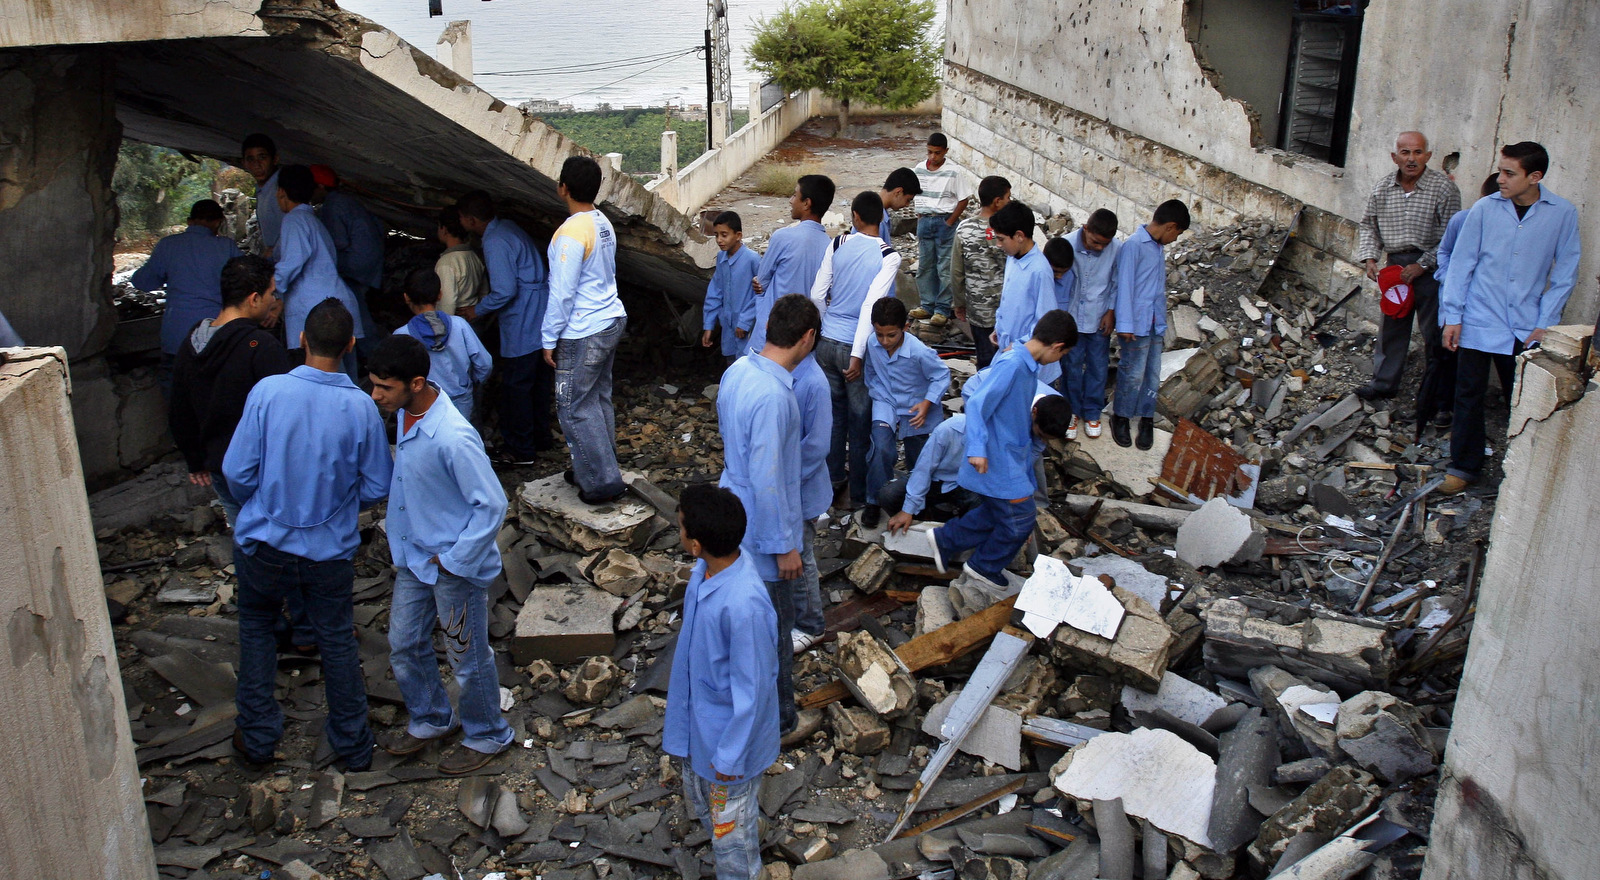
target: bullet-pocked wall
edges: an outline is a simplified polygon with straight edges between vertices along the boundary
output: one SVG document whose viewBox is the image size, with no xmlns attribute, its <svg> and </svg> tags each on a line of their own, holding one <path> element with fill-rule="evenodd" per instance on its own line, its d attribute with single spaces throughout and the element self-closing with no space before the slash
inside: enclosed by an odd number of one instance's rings
<svg viewBox="0 0 1600 880">
<path fill-rule="evenodd" d="M 1205 67 L 1190 36 L 1197 32 L 1190 0 L 1020 0 L 1003 8 L 973 0 L 950 0 L 946 39 L 943 126 L 956 143 L 952 154 L 979 172 L 1011 176 L 1021 198 L 1081 212 L 1110 206 L 1129 231 L 1161 200 L 1174 197 L 1189 202 L 1201 224 L 1223 224 L 1238 216 L 1286 217 L 1300 203 L 1309 208 L 1294 266 L 1325 291 L 1346 290 L 1356 243 L 1354 227 L 1377 176 L 1394 170 L 1389 154 L 1398 131 L 1418 128 L 1430 136 L 1436 168 L 1450 157 L 1469 205 L 1481 176 L 1492 170 L 1502 143 L 1533 139 L 1545 144 L 1553 158 L 1547 186 L 1576 203 L 1583 216 L 1600 208 L 1600 139 L 1593 138 L 1592 121 L 1600 112 L 1600 84 L 1584 73 L 1600 44 L 1600 5 L 1559 0 L 1422 0 L 1406 4 L 1383 0 L 1368 5 L 1360 23 L 1348 123 L 1348 143 L 1342 167 L 1274 146 L 1278 133 L 1251 125 L 1255 114 L 1223 75 Z M 1600 264 L 1600 224 L 1584 223 L 1585 257 L 1565 321 L 1592 323 L 1600 303 L 1594 276 Z M 1203 14 L 1220 17 L 1227 2 L 1246 7 L 1257 0 L 1205 0 Z M 1281 44 L 1281 21 L 1262 16 L 1270 43 Z"/>
</svg>

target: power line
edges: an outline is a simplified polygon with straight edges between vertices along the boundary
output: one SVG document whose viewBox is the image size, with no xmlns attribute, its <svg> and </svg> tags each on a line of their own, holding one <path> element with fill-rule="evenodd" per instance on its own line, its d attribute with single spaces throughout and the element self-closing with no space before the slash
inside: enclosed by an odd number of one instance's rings
<svg viewBox="0 0 1600 880">
<path fill-rule="evenodd" d="M 696 54 L 701 51 L 701 47 L 696 47 L 677 53 L 652 66 L 610 82 L 556 99 L 558 101 L 562 101 L 604 89 L 650 72 L 666 64 L 688 55 Z"/>
<path fill-rule="evenodd" d="M 539 76 L 584 73 L 643 65 L 666 59 L 673 59 L 692 51 L 698 51 L 701 47 L 691 47 L 686 49 L 674 50 L 643 56 L 605 61 L 592 62 L 544 68 L 535 68 L 479 73 L 476 76 Z"/>
</svg>

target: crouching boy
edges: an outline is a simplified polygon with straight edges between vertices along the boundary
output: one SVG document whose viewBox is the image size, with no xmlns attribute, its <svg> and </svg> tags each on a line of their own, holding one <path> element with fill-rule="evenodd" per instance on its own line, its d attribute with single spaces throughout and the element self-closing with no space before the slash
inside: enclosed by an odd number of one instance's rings
<svg viewBox="0 0 1600 880">
<path fill-rule="evenodd" d="M 927 344 L 905 332 L 909 320 L 906 305 L 896 298 L 881 298 L 873 304 L 870 315 L 876 337 L 868 343 L 865 380 L 872 402 L 872 430 L 866 484 L 866 506 L 862 516 L 862 525 L 875 529 L 881 515 L 878 492 L 892 479 L 903 441 L 908 469 L 914 469 L 928 437 L 944 418 L 941 401 L 950 381 L 950 370 Z"/>
</svg>

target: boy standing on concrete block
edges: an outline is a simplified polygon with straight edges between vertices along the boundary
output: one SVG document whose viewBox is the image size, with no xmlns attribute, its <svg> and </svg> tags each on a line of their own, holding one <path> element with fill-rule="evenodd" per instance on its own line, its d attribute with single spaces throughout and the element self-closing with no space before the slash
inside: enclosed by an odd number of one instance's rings
<svg viewBox="0 0 1600 880">
<path fill-rule="evenodd" d="M 952 251 L 952 292 L 964 301 L 965 316 L 974 344 L 977 367 L 981 370 L 989 366 L 996 352 L 993 337 L 1004 277 L 1006 254 L 1000 248 L 990 224 L 992 216 L 1010 202 L 1011 184 L 1003 176 L 989 176 L 980 181 L 977 192 L 981 211 L 976 217 L 966 218 L 956 227 L 956 244 Z"/>
<path fill-rule="evenodd" d="M 719 250 L 713 278 L 707 288 L 702 308 L 703 322 L 702 347 L 710 347 L 713 339 L 712 330 L 720 324 L 721 351 L 729 365 L 744 353 L 747 339 L 755 321 L 755 296 L 752 282 L 760 266 L 760 256 L 742 245 L 742 220 L 736 212 L 724 211 L 715 218 L 713 228 Z"/>
<path fill-rule="evenodd" d="M 408 335 L 422 342 L 428 352 L 430 367 L 427 378 L 446 394 L 462 417 L 470 422 L 475 412 L 475 386 L 486 381 L 492 369 L 492 359 L 466 319 L 439 311 L 437 307 L 442 291 L 441 281 L 434 270 L 424 268 L 412 271 L 405 282 L 404 299 L 414 316 L 394 333 Z"/>
<path fill-rule="evenodd" d="M 921 185 L 915 172 L 911 168 L 900 167 L 890 173 L 880 191 L 879 195 L 884 207 L 884 215 L 879 227 L 879 238 L 885 242 L 890 242 L 892 234 L 892 212 L 912 205 L 916 196 L 922 193 Z"/>
<path fill-rule="evenodd" d="M 872 435 L 866 485 L 866 505 L 860 521 L 866 528 L 876 528 L 881 514 L 878 492 L 892 477 L 903 440 L 908 469 L 914 469 L 927 438 L 943 419 L 942 397 L 949 386 L 950 370 L 933 350 L 917 338 L 905 332 L 909 320 L 906 307 L 899 299 L 883 298 L 874 303 L 870 314 L 876 338 L 868 344 L 865 379 L 872 401 Z"/>
<path fill-rule="evenodd" d="M 1008 255 L 993 340 L 1000 351 L 1022 345 L 1030 338 L 1037 322 L 1043 315 L 1056 308 L 1055 279 L 1051 265 L 1033 239 L 1035 224 L 1032 209 L 1020 201 L 1012 201 L 991 218 L 990 225 L 1001 248 Z M 1051 385 L 1059 375 L 1059 366 L 1051 362 L 1039 368 L 1039 381 Z"/>
<path fill-rule="evenodd" d="M 1088 438 L 1098 438 L 1102 435 L 1101 418 L 1105 403 L 1111 337 L 1115 329 L 1115 290 L 1113 271 L 1122 242 L 1117 237 L 1117 216 L 1109 210 L 1099 209 L 1092 213 L 1084 225 L 1064 238 L 1074 252 L 1073 270 L 1076 278 L 1069 310 L 1080 329 L 1079 342 L 1064 360 L 1062 389 L 1072 407 L 1073 417 L 1066 439 L 1076 439 L 1079 426 L 1083 427 Z"/>
<path fill-rule="evenodd" d="M 1114 442 L 1123 447 L 1132 446 L 1129 418 L 1139 418 L 1137 447 L 1147 451 L 1153 444 L 1153 424 L 1160 381 L 1160 364 L 1167 324 L 1166 269 L 1163 249 L 1191 226 L 1189 209 L 1179 200 L 1168 200 L 1157 207 L 1150 223 L 1143 225 L 1122 245 L 1115 268 L 1115 325 L 1120 340 L 1118 374 L 1112 426 Z"/>
<path fill-rule="evenodd" d="M 750 555 L 740 548 L 748 529 L 743 507 L 734 492 L 701 484 L 686 488 L 679 499 L 679 537 L 685 551 L 697 558 L 685 592 L 682 625 L 672 666 L 662 743 L 663 751 L 683 759 L 682 777 L 687 801 L 710 835 L 718 880 L 752 880 L 762 875 L 759 795 L 764 771 L 777 759 L 780 747 L 776 654 L 779 622 Z"/>
<path fill-rule="evenodd" d="M 959 467 L 958 484 L 981 497 L 978 506 L 928 534 L 935 564 L 941 571 L 963 551 L 976 550 L 962 571 L 991 594 L 1006 595 L 1011 593 L 1004 570 L 1031 534 L 1037 515 L 1032 447 L 1034 401 L 1041 365 L 1058 362 L 1076 342 L 1078 333 L 1070 314 L 1054 309 L 1040 318 L 1027 342 L 996 355 L 984 384 L 966 403 L 966 462 Z"/>
<path fill-rule="evenodd" d="M 746 352 L 759 352 L 765 346 L 768 317 L 777 299 L 793 293 L 809 294 L 828 248 L 830 237 L 820 222 L 835 197 L 835 184 L 825 175 L 805 175 L 800 177 L 790 198 L 791 218 L 799 222 L 772 232 L 753 287 L 756 297 L 756 315 Z"/>
<path fill-rule="evenodd" d="M 806 359 L 815 343 L 820 318 L 814 305 L 803 295 L 791 294 L 776 301 L 770 316 L 767 339 L 762 351 L 740 359 L 725 371 L 716 402 L 719 428 L 724 444 L 725 467 L 719 483 L 739 497 L 750 523 L 742 545 L 767 589 L 777 615 L 778 633 L 791 633 L 795 624 L 794 589 L 803 576 L 804 520 L 802 502 L 802 421 L 793 388 L 793 371 Z M 777 661 L 780 729 L 786 733 L 797 723 L 792 674 L 793 653 L 791 644 L 782 644 Z"/>
<path fill-rule="evenodd" d="M 389 624 L 390 661 L 410 717 L 408 728 L 383 746 L 391 755 L 411 755 L 461 729 L 464 739 L 441 758 L 437 767 L 444 776 L 460 776 L 478 769 L 510 746 L 514 733 L 501 714 L 499 682 L 488 630 L 488 585 L 503 569 L 496 538 L 505 516 L 507 499 L 475 429 L 428 377 L 431 373 L 429 353 L 421 341 L 398 333 L 376 346 L 368 365 L 373 399 L 383 410 L 399 414 L 387 529 L 395 576 Z M 460 689 L 457 710 L 441 684 L 432 640 L 436 621 L 443 633 L 446 653 Z"/>
</svg>

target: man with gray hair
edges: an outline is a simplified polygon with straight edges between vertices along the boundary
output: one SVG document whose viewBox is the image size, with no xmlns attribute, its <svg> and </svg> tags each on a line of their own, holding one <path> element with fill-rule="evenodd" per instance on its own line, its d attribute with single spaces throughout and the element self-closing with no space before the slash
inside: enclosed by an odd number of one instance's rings
<svg viewBox="0 0 1600 880">
<path fill-rule="evenodd" d="M 1410 342 L 1413 317 L 1421 327 L 1425 342 L 1424 372 L 1418 395 L 1418 412 L 1429 413 L 1445 403 L 1437 424 L 1447 424 L 1454 385 L 1454 354 L 1442 347 L 1438 313 L 1438 283 L 1432 274 L 1437 266 L 1437 246 L 1451 217 L 1461 209 L 1460 190 L 1445 173 L 1426 166 L 1432 155 L 1426 137 L 1416 130 L 1399 133 L 1391 157 L 1398 169 L 1381 177 L 1371 191 L 1359 229 L 1358 261 L 1364 264 L 1368 277 L 1377 282 L 1383 266 L 1401 266 L 1400 280 L 1412 287 L 1413 303 L 1409 313 L 1401 317 L 1384 316 L 1375 353 L 1372 381 L 1355 392 L 1361 399 L 1390 398 L 1398 392 Z"/>
</svg>

